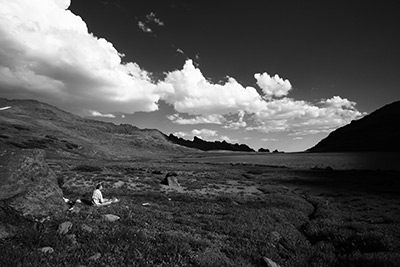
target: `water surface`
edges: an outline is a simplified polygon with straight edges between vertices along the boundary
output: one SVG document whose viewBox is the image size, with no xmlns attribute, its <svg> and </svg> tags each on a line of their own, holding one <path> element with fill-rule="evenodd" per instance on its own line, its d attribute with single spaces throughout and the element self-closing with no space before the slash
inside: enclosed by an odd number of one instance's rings
<svg viewBox="0 0 400 267">
<path fill-rule="evenodd" d="M 210 152 L 194 158 L 186 158 L 181 160 L 193 162 L 229 163 L 257 164 L 273 166 L 284 166 L 292 168 L 307 169 L 315 167 L 323 168 L 330 167 L 337 170 L 350 170 L 354 169 L 361 170 L 389 170 L 400 171 L 400 152 L 357 152 L 323 153 L 250 153 Z"/>
</svg>

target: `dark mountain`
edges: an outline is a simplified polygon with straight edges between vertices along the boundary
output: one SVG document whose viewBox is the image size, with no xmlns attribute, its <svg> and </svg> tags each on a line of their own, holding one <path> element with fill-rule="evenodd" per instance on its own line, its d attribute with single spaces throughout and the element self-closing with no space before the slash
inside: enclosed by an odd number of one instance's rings
<svg viewBox="0 0 400 267">
<path fill-rule="evenodd" d="M 204 151 L 219 150 L 238 151 L 253 152 L 255 151 L 246 145 L 242 144 L 231 144 L 225 141 L 219 142 L 221 141 L 217 141 L 211 142 L 205 141 L 195 136 L 193 140 L 193 141 L 186 140 L 182 138 L 179 138 L 172 134 L 171 133 L 168 137 L 168 139 L 173 143 L 188 147 L 193 148 L 199 149 Z"/>
<path fill-rule="evenodd" d="M 0 148 L 5 147 L 22 148 L 26 149 L 35 148 L 44 149 L 49 157 L 54 156 L 72 158 L 88 157 L 93 158 L 120 159 L 164 157 L 181 154 L 192 150 L 175 144 L 169 141 L 166 135 L 155 129 L 140 129 L 134 126 L 125 124 L 120 125 L 83 118 L 61 110 L 53 106 L 33 100 L 11 100 L 0 98 Z"/>
<path fill-rule="evenodd" d="M 400 101 L 398 101 L 387 105 L 358 120 L 353 121 L 349 124 L 336 130 L 331 133 L 324 139 L 320 141 L 317 145 L 307 150 L 309 152 L 357 152 L 376 151 L 389 152 L 400 151 L 400 129 L 399 125 L 400 119 Z"/>
</svg>

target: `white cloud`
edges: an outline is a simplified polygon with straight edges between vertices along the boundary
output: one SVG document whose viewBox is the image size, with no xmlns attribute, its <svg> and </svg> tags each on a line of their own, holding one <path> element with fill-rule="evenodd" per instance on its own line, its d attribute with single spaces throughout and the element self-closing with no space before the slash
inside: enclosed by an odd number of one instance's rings
<svg viewBox="0 0 400 267">
<path fill-rule="evenodd" d="M 65 9 L 69 6 L 70 1 L 56 0 L 18 0 L 12 1 L 0 0 L 0 85 L 5 95 L 34 98 L 71 109 L 83 107 L 89 109 L 104 111 L 117 111 L 131 113 L 137 111 L 152 111 L 158 109 L 155 103 L 159 100 L 160 90 L 151 81 L 147 72 L 134 63 L 121 64 L 121 56 L 111 43 L 88 32 L 86 24 L 80 17 Z"/>
<path fill-rule="evenodd" d="M 103 114 L 97 111 L 90 111 L 91 116 L 97 117 L 112 118 L 116 118 L 116 116 L 112 114 Z"/>
<path fill-rule="evenodd" d="M 167 116 L 167 120 L 168 119 L 174 123 L 184 125 L 205 124 L 222 124 L 224 120 L 223 116 L 217 114 L 204 116 L 192 116 L 189 118 L 183 118 L 178 114 L 175 114 Z"/>
<path fill-rule="evenodd" d="M 172 134 L 175 135 L 177 137 L 182 138 L 187 136 L 190 134 L 183 132 L 176 132 Z"/>
<path fill-rule="evenodd" d="M 234 79 L 230 78 L 224 85 L 210 83 L 203 75 L 200 70 L 194 66 L 192 60 L 187 60 L 182 70 L 178 70 L 168 73 L 164 81 L 160 82 L 158 85 L 161 91 L 168 92 L 163 98 L 166 102 L 174 106 L 175 110 L 179 112 L 194 115 L 202 114 L 203 115 L 222 114 L 235 113 L 239 110 L 255 111 L 263 104 L 263 100 L 254 88 L 250 87 L 245 88 Z"/>
<path fill-rule="evenodd" d="M 291 83 L 287 80 L 282 80 L 277 73 L 275 76 L 271 77 L 268 73 L 265 72 L 261 74 L 257 73 L 254 76 L 257 81 L 257 85 L 262 89 L 264 94 L 268 97 L 279 97 L 286 96 L 291 88 L 292 90 L 292 86 Z"/>
<path fill-rule="evenodd" d="M 153 29 L 148 25 L 150 24 L 158 26 L 164 26 L 164 22 L 163 22 L 158 18 L 157 18 L 155 13 L 154 12 L 150 12 L 150 13 L 146 15 L 146 19 L 143 21 L 138 21 L 138 26 L 143 32 L 148 33 L 152 33 L 153 31 Z"/>
<path fill-rule="evenodd" d="M 160 26 L 164 26 L 164 22 L 163 22 L 158 18 L 157 18 L 155 13 L 154 12 L 150 12 L 150 13 L 146 15 L 147 22 L 154 22 L 156 25 Z"/>
<path fill-rule="evenodd" d="M 200 129 L 202 130 L 193 129 L 191 133 L 196 136 L 207 137 L 212 137 L 217 136 L 217 131 L 208 129 Z"/>
<path fill-rule="evenodd" d="M 144 22 L 140 21 L 138 21 L 138 26 L 143 32 L 150 33 L 152 32 L 152 29 L 145 24 Z"/>
<path fill-rule="evenodd" d="M 284 98 L 267 102 L 267 108 L 257 113 L 255 117 L 257 125 L 246 128 L 249 130 L 256 130 L 264 132 L 273 132 L 284 131 L 296 133 L 296 132 L 303 133 L 312 130 L 314 134 L 321 132 L 325 133 L 333 130 L 365 115 L 355 109 L 355 103 L 339 97 L 334 97 L 327 100 L 321 101 L 322 107 L 319 107 L 303 101 L 298 101 L 288 98 Z M 334 103 L 341 103 L 341 105 L 333 104 Z"/>
</svg>

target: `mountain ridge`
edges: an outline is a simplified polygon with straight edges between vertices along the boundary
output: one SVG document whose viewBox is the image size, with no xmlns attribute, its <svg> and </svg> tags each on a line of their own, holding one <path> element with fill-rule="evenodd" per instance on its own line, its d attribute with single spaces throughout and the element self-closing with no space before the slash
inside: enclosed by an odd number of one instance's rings
<svg viewBox="0 0 400 267">
<path fill-rule="evenodd" d="M 314 146 L 305 151 L 308 152 L 396 152 L 400 151 L 400 130 L 397 124 L 400 118 L 400 101 L 396 101 L 380 108 L 360 119 L 352 121 L 351 123 L 337 129 L 329 134 L 329 135 Z"/>
<path fill-rule="evenodd" d="M 80 117 L 62 110 L 51 105 L 34 100 L 10 100 L 0 97 L 0 107 L 8 107 L 0 111 L 0 148 L 21 148 L 25 149 L 34 148 L 44 149 L 49 156 L 76 158 L 84 157 L 95 158 L 118 159 L 166 157 L 192 151 L 187 148 L 171 143 L 161 131 L 154 129 L 143 129 L 127 124 L 116 125 L 110 122 L 104 122 Z"/>
</svg>

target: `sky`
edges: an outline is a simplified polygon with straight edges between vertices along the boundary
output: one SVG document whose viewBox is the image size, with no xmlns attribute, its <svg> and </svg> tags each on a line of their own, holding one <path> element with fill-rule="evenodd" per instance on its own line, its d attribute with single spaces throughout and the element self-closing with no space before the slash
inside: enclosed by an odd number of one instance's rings
<svg viewBox="0 0 400 267">
<path fill-rule="evenodd" d="M 303 151 L 313 146 L 334 130 L 362 117 L 387 104 L 400 100 L 400 37 L 397 27 L 400 21 L 393 1 L 277 1 L 205 1 L 183 0 L 83 0 L 0 0 L 0 97 L 12 99 L 36 99 L 81 116 L 112 122 L 132 124 L 140 128 L 152 128 L 190 140 L 195 136 L 208 141 L 226 141 L 232 143 L 246 144 L 256 150 L 263 148 L 288 152 Z"/>
</svg>

